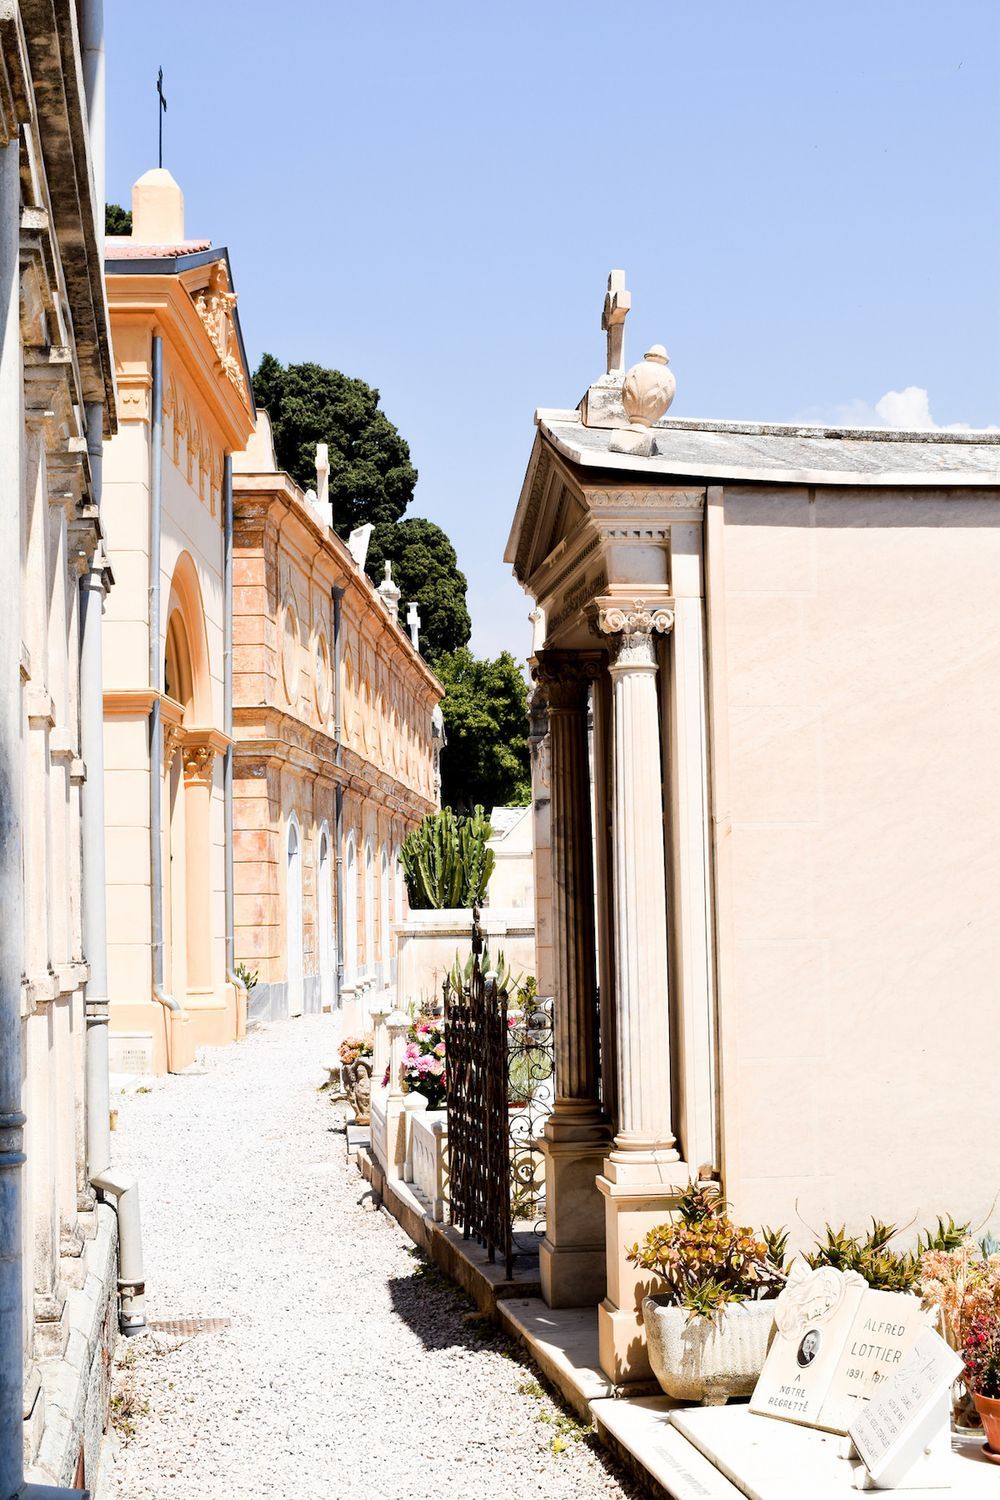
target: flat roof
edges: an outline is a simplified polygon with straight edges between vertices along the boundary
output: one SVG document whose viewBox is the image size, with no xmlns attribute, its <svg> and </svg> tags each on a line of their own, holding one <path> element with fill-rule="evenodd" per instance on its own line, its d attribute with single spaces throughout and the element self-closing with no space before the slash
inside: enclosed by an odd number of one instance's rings
<svg viewBox="0 0 1000 1500">
<path fill-rule="evenodd" d="M 542 409 L 535 413 L 538 427 L 562 455 L 580 467 L 660 477 L 669 475 L 788 483 L 905 486 L 1000 485 L 1000 430 L 912 431 L 666 418 L 651 428 L 652 446 L 648 456 L 614 450 L 623 439 L 623 429 L 584 426 L 579 411 Z"/>
</svg>

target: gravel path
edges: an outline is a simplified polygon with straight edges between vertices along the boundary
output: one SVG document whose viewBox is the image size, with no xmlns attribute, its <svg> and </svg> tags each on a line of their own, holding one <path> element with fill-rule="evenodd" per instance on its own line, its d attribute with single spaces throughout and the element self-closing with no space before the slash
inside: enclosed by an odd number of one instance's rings
<svg viewBox="0 0 1000 1500">
<path fill-rule="evenodd" d="M 187 1500 L 242 1492 L 269 1500 L 417 1500 L 609 1497 L 634 1500 L 639 1493 L 538 1385 L 523 1357 L 418 1256 L 391 1217 L 372 1207 L 366 1185 L 346 1159 L 341 1116 L 317 1090 L 335 1041 L 330 1017 L 305 1017 L 256 1032 L 242 1045 L 207 1051 L 194 1074 L 157 1081 L 112 1100 L 121 1109 L 115 1156 L 140 1173 L 149 1319 L 230 1318 L 226 1329 L 183 1338 L 160 1331 L 119 1345 L 114 1376 L 115 1423 L 122 1435 L 109 1475 L 108 1500 Z"/>
</svg>

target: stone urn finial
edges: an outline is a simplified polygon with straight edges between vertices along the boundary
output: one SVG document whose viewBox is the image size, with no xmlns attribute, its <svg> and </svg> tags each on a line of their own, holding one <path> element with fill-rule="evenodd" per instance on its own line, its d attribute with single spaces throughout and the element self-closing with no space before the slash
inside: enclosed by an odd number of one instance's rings
<svg viewBox="0 0 1000 1500">
<path fill-rule="evenodd" d="M 669 362 L 665 348 L 657 343 L 645 353 L 643 360 L 629 369 L 625 376 L 622 391 L 622 403 L 632 426 L 649 427 L 659 420 L 667 411 L 673 399 L 676 388 L 675 377 L 667 367 Z"/>
<path fill-rule="evenodd" d="M 384 577 L 383 581 L 376 590 L 383 602 L 391 619 L 397 622 L 401 590 L 392 578 L 392 565 L 390 560 L 386 560 L 384 566 Z"/>
</svg>

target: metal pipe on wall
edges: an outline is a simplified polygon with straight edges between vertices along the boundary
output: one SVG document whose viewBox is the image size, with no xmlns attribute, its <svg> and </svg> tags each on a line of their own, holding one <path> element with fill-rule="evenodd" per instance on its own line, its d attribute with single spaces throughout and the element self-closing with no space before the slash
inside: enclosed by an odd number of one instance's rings
<svg viewBox="0 0 1000 1500">
<path fill-rule="evenodd" d="M 116 1202 L 119 1246 L 118 1285 L 120 1331 L 130 1337 L 146 1328 L 139 1191 L 135 1176 L 111 1168 L 110 1106 L 108 1041 L 109 1015 L 107 968 L 103 724 L 102 612 L 104 595 L 103 546 L 100 542 L 87 572 L 81 579 L 80 704 L 81 755 L 88 770 L 82 800 L 83 933 L 89 976 L 86 993 L 85 1092 L 87 1169 L 90 1184 Z M 102 448 L 103 406 L 95 404 L 87 408 L 87 437 L 94 505 L 99 510 L 102 492 Z"/>
<path fill-rule="evenodd" d="M 172 1016 L 181 1012 L 181 1005 L 164 989 L 162 804 L 163 754 L 161 727 L 161 695 L 163 691 L 163 653 L 161 645 L 161 575 L 163 364 L 162 336 L 153 334 L 152 345 L 150 524 L 149 583 L 149 681 L 153 696 L 149 719 L 151 924 L 152 994 L 165 1010 L 166 1051 L 168 1072 L 172 1062 Z"/>
<path fill-rule="evenodd" d="M 22 867 L 21 833 L 22 755 L 20 579 L 22 466 L 22 379 L 19 325 L 19 143 L 16 137 L 0 151 L 0 512 L 7 544 L 0 552 L 0 819 L 0 1029 L 0 1496 L 17 1493 L 23 1478 L 22 1172 L 24 1115 L 21 1109 L 21 978 L 23 963 Z"/>
<path fill-rule="evenodd" d="M 336 904 L 337 980 L 336 1005 L 340 1007 L 345 970 L 344 961 L 344 944 L 345 918 L 343 884 L 343 786 L 338 780 L 335 792 L 335 858 Z M 342 764 L 341 682 L 341 636 L 343 587 L 333 586 L 331 590 L 334 613 L 333 666 L 334 674 L 334 717 L 335 763 L 339 768 Z"/>
<path fill-rule="evenodd" d="M 223 568 L 224 666 L 224 730 L 230 741 L 225 750 L 223 765 L 224 781 L 225 909 L 225 958 L 226 980 L 242 992 L 244 1005 L 248 1003 L 248 990 L 235 971 L 233 808 L 233 696 L 232 671 L 233 631 L 233 507 L 232 454 L 226 453 L 224 460 L 223 488 L 224 540 Z"/>
</svg>

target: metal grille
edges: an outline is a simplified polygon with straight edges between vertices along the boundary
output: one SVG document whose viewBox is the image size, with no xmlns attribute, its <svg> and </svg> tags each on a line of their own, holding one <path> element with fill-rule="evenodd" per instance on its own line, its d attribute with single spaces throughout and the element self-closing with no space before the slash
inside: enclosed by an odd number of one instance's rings
<svg viewBox="0 0 1000 1500">
<path fill-rule="evenodd" d="M 474 1238 L 484 1247 L 490 1260 L 503 1259 L 508 1280 L 512 1278 L 515 1251 L 526 1237 L 533 1241 L 544 1232 L 545 1200 L 544 1161 L 537 1141 L 552 1104 L 552 1046 L 551 1003 L 532 995 L 512 996 L 493 971 L 484 971 L 482 934 L 478 910 L 474 912 L 471 973 L 461 986 L 445 985 L 451 1222 L 462 1229 L 464 1239 Z"/>
<path fill-rule="evenodd" d="M 231 1320 L 227 1318 L 203 1318 L 191 1317 L 168 1320 L 150 1320 L 148 1326 L 153 1330 L 176 1336 L 191 1336 L 202 1333 L 214 1333 L 223 1331 L 230 1326 Z"/>
</svg>

